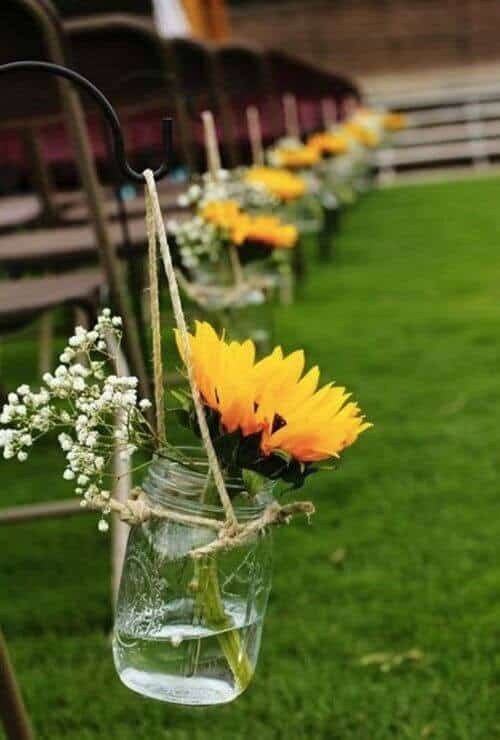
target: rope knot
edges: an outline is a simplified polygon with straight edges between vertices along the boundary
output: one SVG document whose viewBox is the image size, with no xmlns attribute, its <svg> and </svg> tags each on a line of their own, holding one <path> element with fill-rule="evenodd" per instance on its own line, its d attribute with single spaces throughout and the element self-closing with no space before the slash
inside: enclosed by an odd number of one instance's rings
<svg viewBox="0 0 500 740">
<path fill-rule="evenodd" d="M 134 497 L 136 498 L 130 498 L 126 501 L 125 505 L 120 513 L 121 520 L 132 526 L 144 523 L 151 518 L 152 512 L 150 508 L 142 498 Z"/>
</svg>

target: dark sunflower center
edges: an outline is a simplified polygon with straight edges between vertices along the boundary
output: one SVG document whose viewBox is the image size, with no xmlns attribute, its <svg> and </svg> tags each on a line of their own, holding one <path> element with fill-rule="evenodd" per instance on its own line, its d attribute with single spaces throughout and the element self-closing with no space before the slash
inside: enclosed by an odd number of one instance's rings
<svg viewBox="0 0 500 740">
<path fill-rule="evenodd" d="M 275 414 L 273 421 L 272 429 L 272 433 L 276 432 L 283 427 L 286 426 L 286 420 L 278 414 Z"/>
</svg>

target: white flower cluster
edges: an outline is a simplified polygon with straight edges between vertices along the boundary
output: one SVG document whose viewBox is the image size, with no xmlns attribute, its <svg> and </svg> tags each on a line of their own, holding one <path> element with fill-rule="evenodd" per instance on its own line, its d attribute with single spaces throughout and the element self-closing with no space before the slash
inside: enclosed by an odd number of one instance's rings
<svg viewBox="0 0 500 740">
<path fill-rule="evenodd" d="M 278 198 L 271 194 L 264 184 L 255 182 L 249 183 L 241 179 L 235 187 L 234 196 L 244 210 L 253 214 L 257 214 L 260 212 L 265 212 L 267 216 L 280 208 L 280 202 Z"/>
<path fill-rule="evenodd" d="M 263 211 L 270 213 L 279 206 L 279 201 L 262 186 L 246 183 L 244 179 L 245 169 L 237 169 L 233 171 L 220 170 L 216 182 L 207 172 L 202 176 L 199 183 L 192 184 L 185 193 L 178 197 L 178 202 L 181 207 L 194 207 L 199 210 L 212 201 L 236 200 L 240 204 L 241 208 L 249 213 Z M 167 230 L 175 237 L 182 263 L 187 270 L 196 269 L 204 260 L 215 263 L 220 257 L 222 248 L 228 245 L 228 235 L 203 219 L 199 214 L 185 220 L 170 219 L 167 223 Z"/>
<path fill-rule="evenodd" d="M 183 222 L 172 219 L 167 222 L 167 230 L 175 236 L 182 264 L 189 271 L 199 266 L 200 262 L 206 260 L 215 263 L 219 258 L 221 249 L 225 242 L 224 237 L 216 226 L 204 220 L 201 216 L 197 215 Z"/>
<path fill-rule="evenodd" d="M 87 505 L 95 496 L 110 497 L 105 485 L 108 465 L 116 449 L 127 458 L 139 447 L 150 445 L 152 436 L 143 413 L 152 405 L 147 399 L 137 402 L 137 378 L 106 375 L 106 366 L 111 361 L 116 361 L 116 355 L 108 353 L 108 340 L 112 335 L 118 347 L 121 339 L 121 317 L 112 316 L 110 309 L 104 309 L 92 331 L 78 326 L 60 357 L 60 364 L 53 373 L 46 373 L 43 377 L 44 386 L 37 392 L 33 392 L 28 385 L 21 385 L 15 393 L 10 393 L 0 416 L 0 445 L 5 459 L 17 458 L 20 462 L 24 462 L 33 443 L 47 432 L 59 431 L 58 440 L 66 458 L 66 467 L 63 474 L 64 480 L 75 481 L 75 492 L 82 497 L 82 505 Z M 103 518 L 99 524 L 101 530 L 107 529 L 107 523 Z"/>
<path fill-rule="evenodd" d="M 192 184 L 185 193 L 179 196 L 178 202 L 181 207 L 192 207 L 201 208 L 209 202 L 226 200 L 230 199 L 238 201 L 242 209 L 248 211 L 257 211 L 261 210 L 272 211 L 279 205 L 279 200 L 272 195 L 265 187 L 255 183 L 246 183 L 245 178 L 246 168 L 236 168 L 230 172 L 226 170 L 220 170 L 216 182 L 212 179 L 208 173 L 203 174 L 199 183 Z"/>
<path fill-rule="evenodd" d="M 207 203 L 214 200 L 222 200 L 230 198 L 230 185 L 231 173 L 227 170 L 222 169 L 218 171 L 216 180 L 208 173 L 204 173 L 199 179 L 199 181 L 192 184 L 185 193 L 181 194 L 178 198 L 178 203 L 180 207 L 201 207 Z"/>
</svg>

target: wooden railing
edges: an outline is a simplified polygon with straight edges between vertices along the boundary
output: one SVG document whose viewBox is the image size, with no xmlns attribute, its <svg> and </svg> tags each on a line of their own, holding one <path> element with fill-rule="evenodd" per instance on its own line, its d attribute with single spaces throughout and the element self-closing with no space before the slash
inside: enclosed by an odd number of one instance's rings
<svg viewBox="0 0 500 740">
<path fill-rule="evenodd" d="M 487 85 L 474 88 L 455 89 L 448 94 L 436 93 L 407 98 L 379 100 L 374 102 L 406 111 L 409 126 L 393 138 L 391 145 L 378 151 L 376 155 L 376 165 L 383 180 L 391 179 L 400 170 L 414 170 L 424 168 L 463 165 L 485 167 L 500 160 L 500 86 Z"/>
</svg>

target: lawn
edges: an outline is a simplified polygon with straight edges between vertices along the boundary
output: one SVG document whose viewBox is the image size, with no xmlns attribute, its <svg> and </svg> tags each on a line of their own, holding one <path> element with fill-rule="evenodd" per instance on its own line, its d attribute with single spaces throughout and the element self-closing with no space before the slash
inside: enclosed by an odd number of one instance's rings
<svg viewBox="0 0 500 740">
<path fill-rule="evenodd" d="M 345 216 L 330 265 L 310 261 L 309 277 L 295 306 L 280 309 L 277 319 L 279 336 L 286 348 L 305 347 L 310 363 L 320 363 L 325 375 L 349 386 L 375 426 L 347 453 L 337 473 L 317 477 L 307 487 L 319 510 L 311 525 L 300 522 L 276 533 L 276 570 L 258 671 L 251 688 L 235 703 L 219 709 L 186 710 L 145 700 L 123 688 L 114 672 L 108 639 L 111 623 L 107 537 L 98 533 L 94 516 L 13 526 L 0 530 L 0 617 L 40 739 L 193 740 L 274 740 L 379 740 L 396 739 L 485 740 L 500 737 L 500 599 L 498 455 L 500 444 L 500 385 L 498 371 L 500 335 L 500 180 L 487 179 L 376 191 Z M 61 479 L 61 457 L 47 447 L 35 454 L 31 467 L 2 462 L 2 506 L 69 495 L 70 486 Z M 30 379 L 35 350 L 28 334 L 3 342 L 2 373 L 12 383 Z"/>
</svg>

